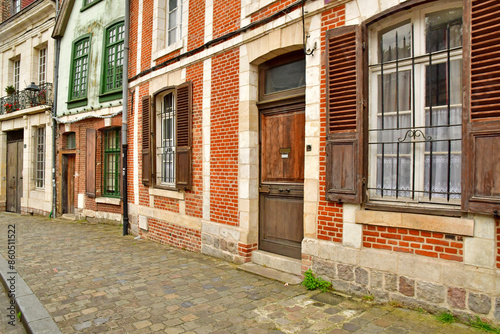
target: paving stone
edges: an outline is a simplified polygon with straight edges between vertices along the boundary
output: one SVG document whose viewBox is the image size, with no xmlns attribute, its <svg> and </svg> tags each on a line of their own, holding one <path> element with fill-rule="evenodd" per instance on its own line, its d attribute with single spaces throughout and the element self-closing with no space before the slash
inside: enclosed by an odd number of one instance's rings
<svg viewBox="0 0 500 334">
<path fill-rule="evenodd" d="M 470 328 L 428 326 L 427 323 L 437 323 L 432 316 L 344 299 L 335 306 L 315 301 L 310 298 L 318 292 L 309 292 L 302 286 L 285 286 L 281 283 L 235 269 L 233 265 L 202 254 L 189 252 L 143 240 L 138 242 L 133 236 L 123 236 L 118 226 L 69 222 L 39 217 L 0 214 L 0 229 L 15 221 L 19 237 L 19 251 L 22 256 L 18 271 L 64 333 L 138 333 L 161 332 L 178 334 L 183 333 L 313 333 L 350 333 L 345 328 L 361 333 L 384 328 L 389 333 L 447 333 L 446 329 L 452 328 L 453 334 L 474 333 Z M 342 277 L 350 280 L 335 279 L 336 284 L 344 284 L 349 288 L 355 282 L 363 289 L 366 284 L 389 287 L 398 290 L 397 276 L 373 272 L 366 273 L 351 266 L 340 267 Z M 335 264 L 327 262 L 328 274 L 337 276 Z M 6 244 L 5 234 L 0 233 L 0 244 Z M 0 315 L 4 318 L 2 299 L 0 297 Z M 0 323 L 0 333 L 11 333 L 3 330 Z M 0 246 L 0 254 L 6 251 Z"/>
<path fill-rule="evenodd" d="M 343 329 L 347 330 L 349 332 L 354 332 L 360 329 L 361 327 L 359 325 L 352 323 L 347 323 L 343 325 Z"/>
</svg>

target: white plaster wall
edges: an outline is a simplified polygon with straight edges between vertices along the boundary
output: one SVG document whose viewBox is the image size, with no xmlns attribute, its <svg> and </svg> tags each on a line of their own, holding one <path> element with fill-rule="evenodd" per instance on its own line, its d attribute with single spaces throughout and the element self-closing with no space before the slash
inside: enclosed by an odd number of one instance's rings
<svg viewBox="0 0 500 334">
<path fill-rule="evenodd" d="M 111 23 L 124 18 L 124 2 L 117 0 L 104 0 L 81 12 L 80 11 L 82 2 L 76 1 L 72 10 L 64 35 L 61 40 L 61 47 L 59 77 L 58 102 L 57 111 L 58 115 L 87 111 L 99 109 L 103 107 L 115 106 L 120 104 L 121 100 L 103 103 L 99 103 L 98 97 L 100 93 L 101 75 L 103 52 L 103 41 L 105 30 Z M 88 102 L 85 107 L 70 109 L 67 108 L 68 95 L 69 91 L 70 71 L 72 64 L 72 50 L 74 41 L 80 37 L 91 32 L 91 40 L 89 60 L 88 83 L 87 94 Z"/>
</svg>

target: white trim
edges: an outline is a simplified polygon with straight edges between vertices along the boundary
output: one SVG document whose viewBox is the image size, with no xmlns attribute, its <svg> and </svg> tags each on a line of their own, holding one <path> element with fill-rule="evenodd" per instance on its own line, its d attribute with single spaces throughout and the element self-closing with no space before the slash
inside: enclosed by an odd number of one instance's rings
<svg viewBox="0 0 500 334">
<path fill-rule="evenodd" d="M 121 200 L 120 198 L 102 197 L 96 197 L 95 200 L 96 203 L 108 204 L 113 205 L 119 205 L 121 204 Z"/>
<path fill-rule="evenodd" d="M 210 220 L 210 170 L 211 166 L 210 164 L 211 120 L 211 79 L 212 63 L 211 59 L 206 59 L 203 64 L 203 86 L 202 109 L 202 176 L 203 202 L 202 206 L 203 214 L 203 219 Z"/>
<path fill-rule="evenodd" d="M 170 198 L 180 200 L 184 201 L 185 197 L 185 193 L 174 190 L 171 190 L 163 189 L 149 187 L 149 195 L 152 196 L 156 196 Z"/>
<path fill-rule="evenodd" d="M 213 11 L 214 9 L 213 0 L 206 0 L 205 3 L 205 20 L 204 39 L 204 43 L 206 43 L 213 39 Z"/>
</svg>

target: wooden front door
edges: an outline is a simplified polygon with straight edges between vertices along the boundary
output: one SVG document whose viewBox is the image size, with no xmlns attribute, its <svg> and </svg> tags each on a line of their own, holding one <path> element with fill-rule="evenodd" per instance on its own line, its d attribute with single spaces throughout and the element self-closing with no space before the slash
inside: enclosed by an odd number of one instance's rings
<svg viewBox="0 0 500 334">
<path fill-rule="evenodd" d="M 23 189 L 23 183 L 22 185 L 23 177 L 23 130 L 9 132 L 7 135 L 7 171 L 6 178 L 7 176 L 6 211 L 21 213 L 21 200 Z"/>
<path fill-rule="evenodd" d="M 75 154 L 63 154 L 62 157 L 62 213 L 74 213 L 74 187 L 75 165 Z"/>
<path fill-rule="evenodd" d="M 304 150 L 305 120 L 304 103 L 290 105 L 264 109 L 260 108 L 260 137 L 261 141 L 260 150 L 261 155 L 260 202 L 260 222 L 259 249 L 295 258 L 301 258 L 301 244 L 303 237 Z"/>
</svg>

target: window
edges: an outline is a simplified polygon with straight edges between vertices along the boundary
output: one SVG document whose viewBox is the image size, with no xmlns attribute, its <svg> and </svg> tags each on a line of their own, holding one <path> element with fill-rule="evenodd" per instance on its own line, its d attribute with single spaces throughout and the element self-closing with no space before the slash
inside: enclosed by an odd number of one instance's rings
<svg viewBox="0 0 500 334">
<path fill-rule="evenodd" d="M 90 41 L 90 37 L 87 37 L 75 42 L 73 49 L 72 76 L 71 74 L 69 101 L 74 100 L 82 99 L 87 97 L 87 85 L 88 65 L 89 57 Z"/>
<path fill-rule="evenodd" d="M 12 14 L 16 14 L 16 13 L 20 12 L 21 8 L 21 0 L 13 0 L 12 3 Z"/>
<path fill-rule="evenodd" d="M 38 79 L 39 85 L 43 85 L 46 81 L 46 48 L 44 48 L 39 50 L 39 74 Z"/>
<path fill-rule="evenodd" d="M 178 86 L 165 88 L 157 92 L 153 96 L 155 109 L 151 110 L 152 102 L 151 96 L 147 95 L 142 97 L 142 181 L 145 186 L 154 185 L 161 188 L 176 188 L 180 190 L 189 190 L 191 186 L 191 179 L 192 159 L 191 155 L 192 143 L 191 133 L 192 121 L 192 82 L 187 82 Z"/>
<path fill-rule="evenodd" d="M 101 1 L 102 0 L 83 0 L 83 3 L 82 7 L 80 11 L 83 11 Z"/>
<path fill-rule="evenodd" d="M 169 46 L 180 40 L 181 32 L 181 16 L 182 12 L 181 5 L 181 0 L 167 0 L 167 46 Z"/>
<path fill-rule="evenodd" d="M 175 183 L 175 121 L 174 92 L 169 92 L 160 99 L 156 114 L 156 157 L 157 177 L 156 184 L 173 187 Z"/>
<path fill-rule="evenodd" d="M 103 195 L 110 197 L 120 197 L 120 146 L 121 138 L 119 129 L 112 129 L 104 131 L 103 150 L 104 167 L 103 178 Z"/>
<path fill-rule="evenodd" d="M 19 59 L 15 61 L 14 62 L 14 78 L 13 76 L 14 87 L 16 91 L 19 91 L 20 71 L 20 59 Z"/>
<path fill-rule="evenodd" d="M 76 136 L 75 132 L 72 132 L 65 135 L 66 139 L 66 149 L 75 149 L 76 147 Z"/>
<path fill-rule="evenodd" d="M 389 26 L 371 30 L 370 34 L 369 73 L 369 119 L 368 150 L 369 154 L 368 189 L 370 200 L 381 200 L 385 202 L 426 203 L 449 205 L 460 205 L 461 192 L 462 80 L 462 8 L 449 8 L 431 12 L 423 9 L 415 11 L 408 17 L 399 22 L 392 21 Z"/>
<path fill-rule="evenodd" d="M 102 85 L 103 85 L 102 93 L 114 92 L 121 89 L 122 85 L 123 67 L 123 56 L 124 34 L 124 23 L 122 22 L 112 26 L 106 30 L 105 41 L 105 49 L 103 65 L 104 66 L 103 70 L 104 76 Z"/>
<path fill-rule="evenodd" d="M 45 176 L 45 127 L 36 127 L 35 144 L 35 182 L 37 188 L 44 188 Z"/>
</svg>

